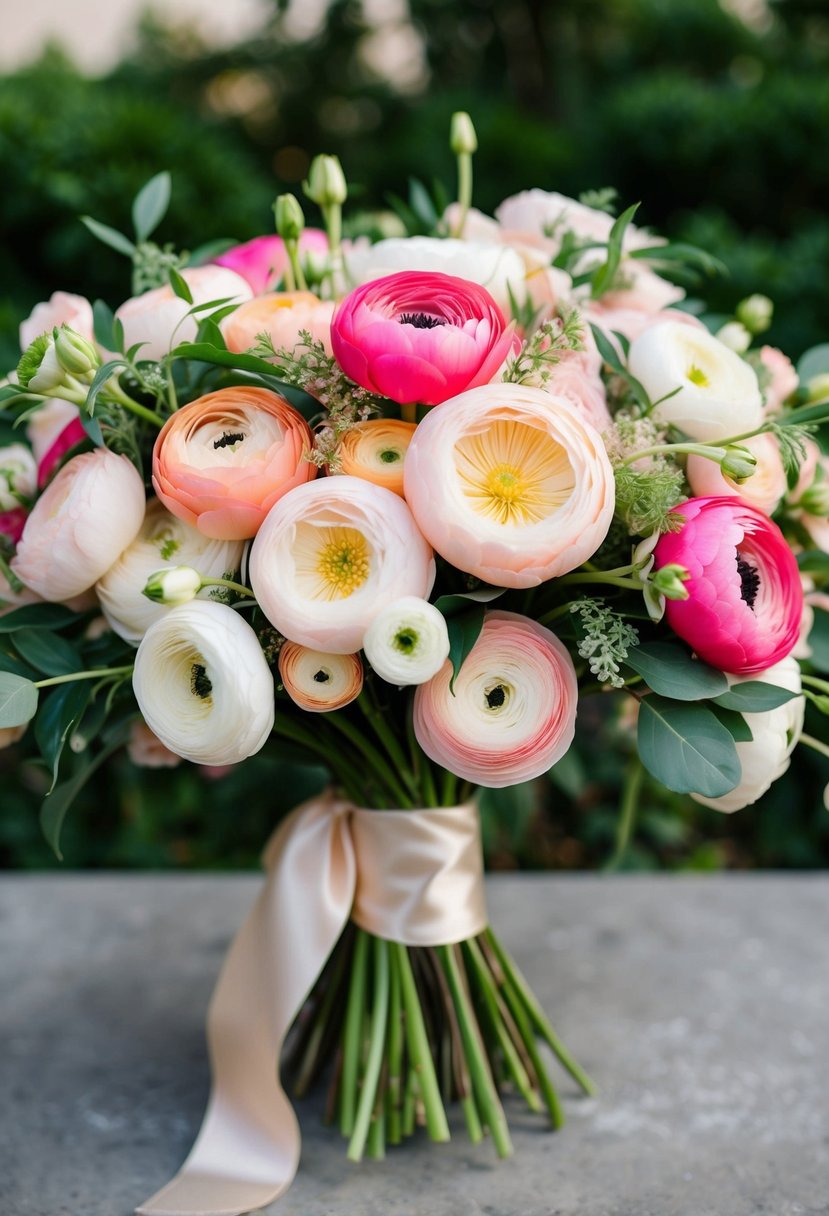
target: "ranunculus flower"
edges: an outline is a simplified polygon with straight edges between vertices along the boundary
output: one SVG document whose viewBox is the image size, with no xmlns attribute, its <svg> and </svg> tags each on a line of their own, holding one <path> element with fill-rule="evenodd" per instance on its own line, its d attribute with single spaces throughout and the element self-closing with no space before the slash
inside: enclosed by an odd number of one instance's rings
<svg viewBox="0 0 829 1216">
<path fill-rule="evenodd" d="M 43 488 L 65 455 L 80 445 L 87 442 L 89 437 L 78 414 L 68 421 L 45 452 L 37 467 L 37 482 L 38 488 Z M 67 403 L 56 400 L 55 404 L 63 405 Z"/>
<path fill-rule="evenodd" d="M 759 350 L 759 357 L 763 366 L 769 374 L 770 379 L 765 389 L 764 410 L 766 414 L 776 414 L 780 411 L 785 401 L 795 392 L 799 384 L 798 374 L 790 359 L 779 349 L 766 345 Z"/>
<path fill-rule="evenodd" d="M 490 294 L 479 285 L 453 276 L 435 273 L 403 272 L 367 283 L 351 292 L 339 303 L 332 322 L 332 346 L 336 359 L 347 375 L 364 388 L 400 403 L 438 404 L 466 389 L 490 381 L 519 341 Z"/>
<path fill-rule="evenodd" d="M 149 626 L 170 610 L 165 604 L 152 601 L 142 593 L 149 576 L 159 570 L 183 565 L 195 567 L 203 577 L 231 577 L 239 570 L 244 546 L 242 541 L 211 539 L 167 511 L 162 503 L 154 499 L 148 503 L 144 519 L 138 534 L 96 584 L 96 590 L 102 610 L 112 629 L 126 641 L 137 644 Z M 200 593 L 200 598 L 209 599 L 216 587 L 204 587 Z"/>
<path fill-rule="evenodd" d="M 196 317 L 189 313 L 192 306 L 176 295 L 171 286 L 165 285 L 130 299 L 120 305 L 115 314 L 123 325 L 126 349 L 138 343 L 143 343 L 137 355 L 138 360 L 161 360 L 173 346 L 183 342 L 194 341 L 197 335 L 198 321 L 208 313 L 202 312 Z M 246 281 L 233 271 L 217 265 L 207 265 L 199 267 L 183 269 L 180 273 L 188 285 L 195 305 L 221 300 L 240 302 L 250 299 L 253 294 Z"/>
<path fill-rule="evenodd" d="M 137 718 L 131 725 L 129 738 L 126 746 L 127 754 L 131 762 L 139 767 L 152 768 L 168 768 L 177 767 L 181 761 L 181 757 L 169 749 L 153 732 L 143 720 Z"/>
<path fill-rule="evenodd" d="M 168 611 L 148 629 L 136 653 L 132 684 L 136 700 L 149 729 L 174 753 L 196 763 L 213 765 L 234 764 L 259 751 L 269 737 L 274 721 L 274 688 L 271 673 L 253 629 L 232 608 L 212 601 L 196 600 Z"/>
<path fill-rule="evenodd" d="M 249 563 L 250 584 L 263 611 L 275 628 L 293 641 L 319 651 L 349 655 L 359 650 L 370 622 L 388 604 L 409 594 L 427 599 L 436 575 L 432 551 L 418 530 L 406 503 L 397 495 L 358 477 L 338 476 L 307 483 L 283 498 L 270 512 L 252 547 Z"/>
<path fill-rule="evenodd" d="M 92 306 L 85 297 L 61 291 L 52 294 L 48 302 L 37 303 L 28 319 L 21 323 L 19 332 L 21 349 L 24 352 L 37 337 L 65 324 L 80 334 L 88 341 L 94 341 Z"/>
<path fill-rule="evenodd" d="M 566 232 L 572 233 L 583 242 L 607 243 L 615 218 L 605 212 L 588 206 L 561 194 L 534 188 L 505 199 L 495 210 L 495 216 L 502 228 L 513 234 L 520 234 L 540 241 L 553 257 L 559 252 Z M 658 243 L 658 239 L 645 230 L 629 224 L 625 231 L 623 249 L 628 251 Z"/>
<path fill-rule="evenodd" d="M 382 609 L 375 617 L 365 634 L 362 647 L 373 670 L 385 681 L 400 686 L 422 684 L 436 675 L 449 655 L 450 645 L 446 621 L 439 610 L 425 600 L 410 596 L 396 601 Z"/>
<path fill-rule="evenodd" d="M 33 497 L 36 489 L 37 468 L 32 452 L 25 444 L 15 443 L 0 448 L 0 513 L 15 511 L 22 505 L 21 501 Z"/>
<path fill-rule="evenodd" d="M 278 661 L 280 675 L 286 692 L 299 707 L 307 712 L 332 712 L 349 704 L 359 696 L 363 686 L 363 664 L 358 654 L 334 654 L 317 651 L 287 640 L 280 649 Z"/>
<path fill-rule="evenodd" d="M 724 812 L 733 812 L 756 802 L 788 769 L 791 755 L 799 740 L 803 728 L 805 704 L 803 696 L 798 696 L 775 709 L 760 713 L 747 713 L 743 716 L 752 733 L 752 741 L 737 742 L 736 746 L 742 768 L 742 776 L 738 786 L 719 798 L 708 798 L 695 793 L 691 795 L 695 801 Z M 795 658 L 787 657 L 768 670 L 757 674 L 756 679 L 798 693 L 802 690 L 800 667 Z M 734 677 L 729 676 L 729 685 L 735 683 Z"/>
<path fill-rule="evenodd" d="M 153 458 L 153 485 L 159 498 L 171 512 L 210 538 L 239 540 L 254 536 L 271 507 L 289 490 L 315 477 L 318 470 L 303 455 L 312 448 L 313 438 L 309 427 L 299 412 L 278 394 L 259 387 L 236 386 L 210 393 L 176 411 L 166 422 L 155 443 Z"/>
<path fill-rule="evenodd" d="M 675 562 L 690 573 L 685 585 L 688 599 L 667 601 L 665 616 L 670 627 L 694 649 L 700 658 L 721 670 L 744 675 L 765 671 L 790 653 L 798 640 L 803 596 L 796 560 L 779 528 L 760 511 L 732 497 L 692 498 L 674 510 L 685 521 L 678 531 L 664 534 L 654 549 L 656 569 Z"/>
<path fill-rule="evenodd" d="M 587 351 L 568 351 L 562 353 L 560 360 L 545 370 L 547 379 L 542 379 L 540 373 L 535 379 L 523 380 L 524 385 L 529 384 L 542 389 L 556 397 L 570 402 L 581 416 L 601 434 L 611 425 L 611 417 L 608 409 L 606 391 L 598 369 L 594 370 L 591 353 Z"/>
<path fill-rule="evenodd" d="M 661 322 L 646 329 L 631 344 L 627 368 L 643 385 L 653 403 L 659 401 L 652 415 L 656 421 L 676 426 L 695 440 L 707 442 L 754 430 L 763 423 L 762 400 L 756 374 L 748 363 L 705 330 L 674 322 Z"/>
<path fill-rule="evenodd" d="M 18 578 L 29 588 L 48 601 L 66 601 L 90 589 L 105 573 L 136 535 L 144 517 L 145 497 L 143 480 L 130 460 L 105 448 L 99 449 L 74 457 L 63 466 L 38 500 L 29 515 L 11 567 Z"/>
<path fill-rule="evenodd" d="M 415 424 L 395 419 L 377 418 L 358 423 L 343 433 L 338 450 L 341 473 L 364 478 L 403 497 L 403 473 L 405 456 L 415 430 Z"/>
<path fill-rule="evenodd" d="M 80 412 L 76 404 L 57 398 L 51 398 L 43 401 L 29 417 L 26 424 L 26 437 L 31 445 L 35 460 L 39 467 L 43 464 L 49 452 L 69 425 L 80 420 Z"/>
<path fill-rule="evenodd" d="M 420 237 L 388 238 L 366 247 L 354 246 L 345 258 L 352 282 L 363 284 L 404 271 L 427 273 L 436 272 L 483 286 L 502 311 L 508 313 L 510 309 L 510 291 L 516 300 L 523 301 L 527 294 L 525 265 L 520 255 L 506 245 L 489 240 Z"/>
<path fill-rule="evenodd" d="M 705 330 L 703 323 L 696 317 L 689 313 L 676 309 L 668 308 L 651 313 L 626 306 L 607 306 L 606 299 L 614 297 L 602 297 L 599 301 L 591 302 L 583 311 L 584 321 L 591 322 L 601 329 L 616 348 L 621 358 L 624 358 L 624 352 L 614 334 L 619 332 L 631 343 L 647 329 L 656 324 L 672 322 L 700 330 Z"/>
<path fill-rule="evenodd" d="M 254 295 L 260 295 L 275 288 L 283 278 L 288 264 L 288 258 L 283 239 L 276 235 L 265 235 L 236 246 L 215 258 L 214 264 L 230 269 L 245 279 Z M 299 239 L 299 252 L 301 257 L 308 256 L 322 260 L 328 255 L 328 241 L 325 231 L 309 228 L 302 232 Z"/>
<path fill-rule="evenodd" d="M 417 688 L 414 698 L 413 719 L 416 738 L 425 755 L 466 781 L 495 788 L 530 780 L 547 771 L 566 753 L 574 737 L 578 690 L 575 668 L 565 647 L 551 631 L 522 615 L 492 610 L 486 614 L 482 632 L 462 666 L 451 691 L 452 665 L 448 661 L 433 679 Z"/>
<path fill-rule="evenodd" d="M 686 468 L 687 479 L 695 496 L 712 496 L 733 495 L 769 515 L 773 514 L 787 491 L 787 480 L 780 453 L 778 440 L 771 434 L 763 433 L 739 442 L 753 453 L 757 461 L 754 473 L 742 483 L 737 483 L 723 473 L 722 469 L 716 462 L 694 454 L 689 455 Z"/>
<path fill-rule="evenodd" d="M 573 404 L 540 389 L 514 384 L 492 384 L 468 391 L 431 412 L 418 426 L 407 453 L 404 471 L 405 496 L 422 532 L 440 555 L 458 568 L 498 587 L 531 587 L 576 568 L 593 555 L 606 536 L 614 510 L 615 487 L 612 469 L 599 433 L 577 413 Z"/>
<path fill-rule="evenodd" d="M 309 291 L 274 292 L 259 296 L 242 304 L 221 323 L 221 329 L 229 350 L 236 352 L 246 351 L 255 345 L 259 334 L 268 333 L 276 350 L 284 348 L 290 351 L 300 340 L 300 331 L 308 331 L 314 340 L 321 341 L 327 353 L 331 354 L 331 320 L 335 306 L 333 301 L 323 301 Z"/>
</svg>

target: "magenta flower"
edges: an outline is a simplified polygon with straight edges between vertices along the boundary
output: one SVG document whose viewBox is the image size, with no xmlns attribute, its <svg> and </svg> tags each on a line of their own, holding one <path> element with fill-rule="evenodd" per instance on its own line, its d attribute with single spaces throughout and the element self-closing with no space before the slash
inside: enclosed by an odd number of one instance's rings
<svg viewBox="0 0 829 1216">
<path fill-rule="evenodd" d="M 692 498 L 675 509 L 685 521 L 680 530 L 662 536 L 654 550 L 656 569 L 674 562 L 688 570 L 690 577 L 684 585 L 689 594 L 687 600 L 670 600 L 666 606 L 666 619 L 671 628 L 691 645 L 700 658 L 722 670 L 736 674 L 761 673 L 788 655 L 798 640 L 803 598 L 796 560 L 779 528 L 762 512 L 733 496 Z"/>
<path fill-rule="evenodd" d="M 480 284 L 442 273 L 405 271 L 377 279 L 358 287 L 340 302 L 332 320 L 332 349 L 344 373 L 366 389 L 397 402 L 436 405 L 470 388 L 490 382 L 505 359 L 519 342 L 491 295 Z"/>
<path fill-rule="evenodd" d="M 260 295 L 275 288 L 284 275 L 288 264 L 288 257 L 283 240 L 274 234 L 258 237 L 230 249 L 213 259 L 216 264 L 233 270 L 248 282 L 254 295 Z M 301 258 L 310 255 L 322 259 L 327 256 L 328 244 L 326 233 L 317 229 L 305 229 L 299 239 L 299 251 Z"/>
</svg>

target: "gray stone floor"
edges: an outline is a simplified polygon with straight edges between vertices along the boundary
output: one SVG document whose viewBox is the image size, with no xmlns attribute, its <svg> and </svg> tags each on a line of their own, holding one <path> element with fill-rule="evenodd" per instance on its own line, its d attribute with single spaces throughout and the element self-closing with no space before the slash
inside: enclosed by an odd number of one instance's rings
<svg viewBox="0 0 829 1216">
<path fill-rule="evenodd" d="M 412 1141 L 380 1162 L 351 1167 L 336 1133 L 321 1127 L 315 1102 L 300 1107 L 304 1136 L 301 1171 L 288 1196 L 268 1210 L 275 1216 L 811 1216 L 829 1213 L 829 876 L 751 876 L 704 878 L 501 877 L 488 882 L 490 915 L 568 1043 L 601 1086 L 601 1097 L 584 1101 L 563 1083 L 569 1123 L 559 1135 L 545 1134 L 534 1118 L 514 1111 L 515 1157 L 499 1165 L 488 1144 L 472 1148 L 459 1133 L 449 1146 Z M 177 1169 L 199 1125 L 208 1086 L 202 1027 L 204 1010 L 223 952 L 255 894 L 256 877 L 7 876 L 0 883 L 2 962 L 0 994 L 0 1216 L 126 1216 Z"/>
</svg>

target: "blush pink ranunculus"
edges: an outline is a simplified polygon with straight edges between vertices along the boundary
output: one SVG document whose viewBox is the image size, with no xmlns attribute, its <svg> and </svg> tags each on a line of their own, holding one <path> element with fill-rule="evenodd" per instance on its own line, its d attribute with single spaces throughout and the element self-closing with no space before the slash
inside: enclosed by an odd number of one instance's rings
<svg viewBox="0 0 829 1216">
<path fill-rule="evenodd" d="M 787 480 L 777 438 L 767 432 L 741 441 L 740 445 L 749 449 L 756 458 L 757 463 L 753 474 L 742 483 L 737 483 L 724 474 L 719 464 L 702 456 L 692 454 L 688 458 L 686 468 L 687 479 L 695 496 L 713 496 L 732 495 L 772 516 L 787 492 Z"/>
<path fill-rule="evenodd" d="M 317 476 L 317 468 L 303 457 L 313 446 L 313 436 L 302 415 L 281 396 L 264 388 L 240 386 L 211 392 L 173 413 L 161 430 L 154 445 L 152 479 L 156 494 L 171 513 L 213 539 L 239 540 L 254 537 L 272 506 L 287 492 Z"/>
<path fill-rule="evenodd" d="M 19 331 L 21 350 L 25 351 L 34 339 L 45 333 L 50 333 L 55 328 L 65 324 L 90 342 L 94 342 L 92 306 L 85 297 L 61 291 L 53 293 L 48 301 L 38 303 L 28 318 L 21 323 Z"/>
<path fill-rule="evenodd" d="M 38 465 L 37 476 L 38 487 L 42 489 L 47 483 L 52 474 L 65 455 L 79 445 L 88 441 L 89 437 L 79 415 L 69 420 L 45 452 Z"/>
<path fill-rule="evenodd" d="M 523 615 L 493 610 L 486 614 L 482 631 L 462 665 L 451 690 L 452 666 L 448 660 L 434 678 L 416 688 L 413 707 L 413 726 L 418 743 L 427 756 L 461 778 L 492 789 L 538 778 L 558 761 L 568 749 L 574 736 L 578 694 L 577 679 L 573 663 L 565 647 L 551 631 Z"/>
<path fill-rule="evenodd" d="M 276 235 L 263 235 L 231 248 L 214 259 L 214 264 L 230 269 L 246 280 L 254 295 L 258 296 L 275 288 L 283 278 L 289 263 L 287 252 L 282 238 Z M 324 259 L 328 253 L 328 241 L 325 231 L 311 228 L 304 230 L 299 239 L 299 257 L 308 256 Z"/>
<path fill-rule="evenodd" d="M 677 531 L 663 534 L 654 551 L 656 569 L 673 562 L 685 568 L 691 577 L 683 584 L 688 592 L 687 600 L 669 600 L 666 606 L 666 622 L 702 659 L 721 670 L 735 674 L 752 674 L 764 671 L 788 655 L 798 641 L 803 605 L 803 593 L 796 560 L 780 529 L 764 513 L 734 497 L 691 498 L 674 510 L 684 521 Z"/>
<path fill-rule="evenodd" d="M 781 350 L 765 344 L 759 351 L 759 360 L 770 378 L 764 388 L 764 411 L 766 415 L 779 413 L 785 401 L 795 392 L 799 384 L 798 374 L 790 359 Z"/>
<path fill-rule="evenodd" d="M 129 459 L 104 448 L 97 449 L 72 458 L 62 467 L 35 504 L 26 522 L 11 568 L 25 585 L 45 600 L 65 602 L 90 589 L 104 574 L 136 536 L 144 518 L 145 496 L 143 479 Z"/>
<path fill-rule="evenodd" d="M 335 358 L 345 373 L 363 388 L 401 403 L 437 405 L 467 389 L 491 381 L 508 355 L 520 345 L 516 336 L 489 292 L 479 284 L 447 274 L 405 271 L 371 281 L 353 291 L 340 302 L 332 320 L 332 345 Z"/>
<path fill-rule="evenodd" d="M 525 379 L 523 383 L 532 384 L 557 397 L 571 402 L 581 416 L 601 434 L 611 426 L 611 416 L 608 408 L 606 391 L 598 369 L 594 370 L 591 351 L 565 351 L 558 362 L 545 369 L 546 379 Z"/>
<path fill-rule="evenodd" d="M 290 351 L 299 343 L 301 331 L 309 331 L 313 340 L 322 342 L 327 354 L 331 354 L 331 320 L 335 306 L 333 301 L 324 301 L 308 291 L 273 292 L 257 296 L 253 299 L 242 304 L 221 323 L 221 329 L 229 350 L 242 353 L 255 345 L 260 334 L 267 333 L 276 349 L 284 348 Z"/>
<path fill-rule="evenodd" d="M 126 350 L 136 344 L 141 344 L 136 357 L 140 360 L 160 360 L 178 343 L 195 341 L 199 322 L 208 313 L 201 311 L 196 318 L 190 311 L 193 305 L 176 295 L 169 284 L 131 298 L 120 305 L 115 314 L 123 325 Z M 238 303 L 251 298 L 252 293 L 246 281 L 230 269 L 214 265 L 182 269 L 181 276 L 187 283 L 195 305 L 208 304 L 220 300 Z"/>
</svg>

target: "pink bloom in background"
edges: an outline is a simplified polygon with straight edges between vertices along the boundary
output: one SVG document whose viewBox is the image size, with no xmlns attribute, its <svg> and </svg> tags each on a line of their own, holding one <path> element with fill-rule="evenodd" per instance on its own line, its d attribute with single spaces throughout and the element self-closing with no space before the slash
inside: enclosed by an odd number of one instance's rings
<svg viewBox="0 0 829 1216">
<path fill-rule="evenodd" d="M 6 511 L 0 511 L 0 535 L 5 536 L 14 545 L 18 542 L 22 534 L 28 514 L 27 508 L 19 507 Z"/>
<path fill-rule="evenodd" d="M 317 468 L 303 457 L 314 441 L 309 427 L 300 413 L 279 395 L 264 388 L 241 386 L 218 390 L 188 404 L 170 416 L 156 439 L 153 456 L 153 485 L 158 496 L 170 512 L 209 537 L 222 540 L 240 540 L 254 536 L 271 508 L 286 492 L 317 476 Z"/>
<path fill-rule="evenodd" d="M 779 349 L 766 345 L 760 349 L 759 356 L 761 362 L 771 378 L 764 391 L 764 409 L 766 414 L 773 414 L 779 412 L 784 402 L 795 392 L 799 384 L 799 377 L 790 359 Z"/>
<path fill-rule="evenodd" d="M 26 427 L 26 437 L 32 449 L 35 461 L 39 466 L 49 450 L 69 423 L 80 418 L 79 408 L 72 403 L 58 398 L 45 400 L 29 418 Z"/>
<path fill-rule="evenodd" d="M 722 670 L 736 674 L 760 673 L 788 655 L 798 641 L 804 599 L 796 560 L 779 528 L 764 513 L 732 497 L 691 498 L 674 511 L 685 520 L 679 531 L 662 535 L 654 551 L 656 569 L 673 562 L 689 570 L 688 599 L 667 601 L 666 622 L 705 661 Z"/>
<path fill-rule="evenodd" d="M 437 405 L 471 387 L 489 382 L 520 341 L 487 290 L 469 281 L 446 274 L 405 271 L 369 282 L 353 291 L 339 303 L 332 322 L 332 347 L 337 361 L 347 376 L 368 390 L 401 403 Z"/>
<path fill-rule="evenodd" d="M 429 681 L 416 687 L 412 719 L 417 740 L 426 755 L 464 780 L 494 789 L 537 778 L 551 767 L 566 753 L 574 737 L 578 692 L 576 673 L 566 648 L 550 630 L 521 615 L 499 611 L 487 612 L 481 634 L 464 662 L 450 692 L 452 669 L 450 661 Z"/>
<path fill-rule="evenodd" d="M 764 433 L 742 441 L 740 445 L 747 448 L 755 455 L 757 462 L 754 472 L 746 481 L 738 484 L 725 475 L 718 463 L 698 455 L 690 455 L 687 460 L 686 473 L 688 481 L 695 496 L 713 496 L 732 495 L 770 515 L 774 513 L 787 491 L 787 478 L 783 467 L 778 440 L 772 435 Z"/>
<path fill-rule="evenodd" d="M 563 353 L 559 361 L 550 368 L 548 378 L 542 382 L 524 379 L 523 383 L 533 384 L 556 397 L 570 402 L 582 417 L 601 434 L 612 424 L 604 384 L 597 370 L 593 371 L 593 360 L 591 351 L 568 351 Z"/>
<path fill-rule="evenodd" d="M 168 768 L 177 767 L 181 762 L 181 758 L 164 744 L 143 720 L 139 718 L 132 723 L 126 748 L 129 759 L 138 767 L 153 768 Z"/>
<path fill-rule="evenodd" d="M 64 465 L 35 504 L 28 518 L 11 567 L 16 575 L 27 587 L 47 601 L 67 601 L 91 588 L 104 574 L 138 533 L 144 517 L 145 496 L 143 479 L 127 457 L 117 455 L 104 447 L 72 458 Z"/>
<path fill-rule="evenodd" d="M 267 332 L 276 349 L 285 348 L 290 351 L 300 340 L 300 331 L 310 331 L 313 340 L 321 341 L 327 353 L 331 355 L 331 321 L 335 306 L 333 301 L 322 301 L 311 292 L 276 292 L 260 295 L 242 304 L 221 323 L 221 329 L 229 350 L 242 353 L 255 345 L 259 334 Z"/>
<path fill-rule="evenodd" d="M 283 239 L 276 235 L 265 235 L 236 246 L 214 259 L 214 264 L 230 269 L 245 279 L 254 295 L 260 295 L 275 288 L 283 277 L 288 265 L 288 258 Z M 299 239 L 299 256 L 310 255 L 321 260 L 328 256 L 328 240 L 324 231 L 311 228 L 303 231 Z"/>
<path fill-rule="evenodd" d="M 48 481 L 51 475 L 64 456 L 75 447 L 87 441 L 89 437 L 78 415 L 69 420 L 59 433 L 42 457 L 38 465 L 37 477 L 38 487 L 42 489 Z"/>
<path fill-rule="evenodd" d="M 124 327 L 126 349 L 137 343 L 142 344 L 137 356 L 139 360 L 161 360 L 172 347 L 184 342 L 195 341 L 199 322 L 190 312 L 192 305 L 175 294 L 171 286 L 165 285 L 129 299 L 119 306 L 115 314 Z M 193 268 L 186 268 L 180 272 L 190 290 L 194 304 L 205 304 L 219 300 L 232 301 L 238 303 L 251 298 L 252 292 L 246 281 L 231 270 L 215 264 Z M 210 314 L 208 310 L 199 314 L 199 319 Z"/>
<path fill-rule="evenodd" d="M 21 323 L 19 331 L 21 350 L 25 351 L 35 338 L 65 324 L 77 332 L 88 341 L 94 342 L 92 306 L 85 297 L 65 292 L 59 291 L 52 294 L 49 301 L 38 303 L 29 317 Z"/>
</svg>

